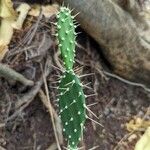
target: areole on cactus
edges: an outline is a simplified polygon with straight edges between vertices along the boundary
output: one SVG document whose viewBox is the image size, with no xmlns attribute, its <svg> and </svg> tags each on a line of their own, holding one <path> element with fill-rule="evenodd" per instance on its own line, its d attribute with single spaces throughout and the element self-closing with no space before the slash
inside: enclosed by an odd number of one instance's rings
<svg viewBox="0 0 150 150">
<path fill-rule="evenodd" d="M 76 26 L 74 24 L 73 16 L 71 16 L 71 11 L 70 9 L 65 7 L 61 7 L 59 12 L 57 15 L 57 20 L 58 18 L 57 25 L 57 34 L 59 45 L 59 49 L 60 49 L 65 68 L 65 72 L 63 74 L 60 81 L 59 88 L 59 106 L 61 121 L 62 121 L 64 134 L 68 141 L 68 149 L 70 150 L 76 150 L 78 145 L 83 133 L 84 124 L 86 119 L 86 117 L 85 96 L 83 92 L 82 84 L 81 84 L 79 79 L 75 73 L 74 74 L 73 68 L 75 53 L 75 45 L 76 41 L 75 40 L 76 36 L 75 29 Z"/>
</svg>

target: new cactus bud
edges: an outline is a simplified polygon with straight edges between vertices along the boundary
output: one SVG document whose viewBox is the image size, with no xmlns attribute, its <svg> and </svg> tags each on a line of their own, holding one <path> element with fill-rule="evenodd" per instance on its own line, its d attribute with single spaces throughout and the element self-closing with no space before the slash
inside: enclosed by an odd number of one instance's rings
<svg viewBox="0 0 150 150">
<path fill-rule="evenodd" d="M 76 35 L 75 30 L 75 26 L 73 22 L 72 16 L 71 15 L 71 11 L 68 9 L 70 8 L 62 7 L 61 6 L 60 11 L 57 15 L 58 22 L 57 23 L 57 31 L 59 46 L 60 51 L 61 49 L 61 54 L 63 59 L 66 70 L 69 70 L 73 68 L 74 57 L 75 53 L 74 54 L 75 50 L 75 41 Z"/>
</svg>

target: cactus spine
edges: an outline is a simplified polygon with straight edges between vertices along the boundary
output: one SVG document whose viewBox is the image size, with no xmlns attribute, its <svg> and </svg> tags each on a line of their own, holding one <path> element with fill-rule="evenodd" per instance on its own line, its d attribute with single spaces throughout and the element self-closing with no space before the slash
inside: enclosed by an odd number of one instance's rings
<svg viewBox="0 0 150 150">
<path fill-rule="evenodd" d="M 75 53 L 75 37 L 76 39 L 75 27 L 74 23 L 73 16 L 71 16 L 71 12 L 69 8 L 63 7 L 61 7 L 59 12 L 57 15 L 58 22 L 57 23 L 57 34 L 59 45 L 59 49 L 60 49 L 65 68 L 65 72 L 64 72 L 60 82 L 59 89 L 59 104 L 60 116 L 62 121 L 64 134 L 68 141 L 68 149 L 71 150 L 76 150 L 83 133 L 83 129 L 86 118 L 85 103 L 85 96 L 83 92 L 82 86 L 79 79 L 75 73 L 74 74 L 73 68 Z"/>
</svg>

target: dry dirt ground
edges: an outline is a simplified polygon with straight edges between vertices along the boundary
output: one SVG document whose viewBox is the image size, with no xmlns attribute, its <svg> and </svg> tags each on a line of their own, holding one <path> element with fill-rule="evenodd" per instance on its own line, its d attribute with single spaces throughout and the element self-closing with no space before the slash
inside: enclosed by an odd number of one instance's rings
<svg viewBox="0 0 150 150">
<path fill-rule="evenodd" d="M 36 83 L 34 87 L 27 87 L 17 82 L 16 82 L 2 78 L 0 80 L 0 150 L 52 150 L 56 147 L 53 128 L 50 115 L 47 109 L 41 99 L 42 99 L 39 93 L 42 89 L 46 94 L 45 85 L 48 86 L 50 100 L 55 111 L 55 116 L 58 111 L 56 99 L 57 90 L 52 87 L 57 86 L 55 82 L 61 74 L 62 63 L 60 58 L 61 58 L 57 47 L 57 43 L 53 34 L 55 30 L 53 25 L 49 22 L 56 20 L 53 15 L 49 20 L 47 20 L 41 17 L 35 18 L 30 18 L 24 30 L 15 33 L 14 37 L 9 47 L 9 52 L 2 63 L 5 63 L 22 74 L 27 78 L 32 80 Z M 127 83 L 125 83 L 116 76 L 110 73 L 111 71 L 111 66 L 106 60 L 100 52 L 100 47 L 80 29 L 76 29 L 81 32 L 78 37 L 78 44 L 76 48 L 76 63 L 74 67 L 77 73 L 80 75 L 94 73 L 80 79 L 85 84 L 87 84 L 89 88 L 84 90 L 86 94 L 97 94 L 87 98 L 86 102 L 89 107 L 98 117 L 98 119 L 88 113 L 89 116 L 99 123 L 97 124 L 88 120 L 86 122 L 83 140 L 81 144 L 85 150 L 93 149 L 102 150 L 133 150 L 136 142 L 144 131 L 144 129 L 133 133 L 127 131 L 126 124 L 127 123 L 136 116 L 148 120 L 150 119 L 150 114 L 147 113 L 149 108 L 150 100 L 150 93 L 143 88 Z M 46 75 L 47 84 L 43 84 L 43 75 Z M 61 147 L 66 145 L 65 139 Z M 57 136 L 61 136 L 61 132 L 60 134 Z"/>
</svg>

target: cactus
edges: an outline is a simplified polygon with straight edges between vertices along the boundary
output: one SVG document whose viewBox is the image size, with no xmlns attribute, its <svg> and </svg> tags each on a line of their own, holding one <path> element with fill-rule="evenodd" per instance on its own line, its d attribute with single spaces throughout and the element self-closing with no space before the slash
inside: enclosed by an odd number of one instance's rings
<svg viewBox="0 0 150 150">
<path fill-rule="evenodd" d="M 62 121 L 64 134 L 65 136 L 68 140 L 68 149 L 71 150 L 76 150 L 83 133 L 83 129 L 86 118 L 86 117 L 85 96 L 83 92 L 82 85 L 79 79 L 72 69 L 73 68 L 75 52 L 75 37 L 76 39 L 75 27 L 73 19 L 73 16 L 71 16 L 71 12 L 69 8 L 63 7 L 61 7 L 60 11 L 57 15 L 58 22 L 57 23 L 57 34 L 59 45 L 59 49 L 60 49 L 65 68 L 65 72 L 64 72 L 62 77 L 61 78 L 59 88 L 59 104 L 60 116 Z"/>
<path fill-rule="evenodd" d="M 63 7 L 61 7 L 60 11 L 57 15 L 58 20 L 57 27 L 57 34 L 59 42 L 59 48 L 61 51 L 61 52 L 66 70 L 68 70 L 72 69 L 74 61 L 75 49 L 75 37 L 76 39 L 75 26 L 73 20 L 73 16 L 70 15 L 71 11 L 70 12 L 69 8 Z"/>
<path fill-rule="evenodd" d="M 63 125 L 63 130 L 66 137 L 68 138 L 69 146 L 73 148 L 76 148 L 81 138 L 81 135 L 83 131 L 83 127 L 85 120 L 85 106 L 84 108 L 85 102 L 85 96 L 83 92 L 82 86 L 80 83 L 80 81 L 74 73 L 73 71 L 66 71 L 63 76 L 59 87 L 59 91 L 60 95 L 59 100 L 60 114 Z"/>
</svg>

